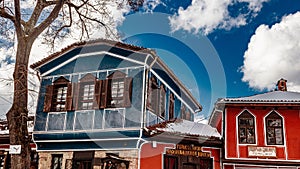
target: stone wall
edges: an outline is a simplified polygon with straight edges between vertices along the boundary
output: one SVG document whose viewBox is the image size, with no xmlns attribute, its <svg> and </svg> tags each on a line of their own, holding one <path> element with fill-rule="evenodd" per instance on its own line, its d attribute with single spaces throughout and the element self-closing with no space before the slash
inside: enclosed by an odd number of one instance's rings
<svg viewBox="0 0 300 169">
<path fill-rule="evenodd" d="M 51 168 L 52 156 L 56 154 L 61 154 L 63 155 L 62 168 L 65 169 L 72 169 L 72 166 L 73 152 L 39 152 L 39 169 L 49 169 Z M 129 169 L 137 169 L 138 167 L 138 150 L 130 150 L 110 151 L 100 151 L 96 150 L 94 154 L 94 159 L 101 159 L 106 157 L 106 153 L 112 153 L 118 155 L 119 157 L 120 158 L 127 161 L 130 161 L 129 165 Z M 101 169 L 101 165 L 96 163 L 95 164 L 93 167 L 93 169 Z"/>
<path fill-rule="evenodd" d="M 66 163 L 68 163 L 68 161 L 72 159 L 73 155 L 73 152 L 40 152 L 38 153 L 39 155 L 39 169 L 49 169 L 51 168 L 52 156 L 52 155 L 57 154 L 61 154 L 63 155 L 62 168 L 65 169 L 65 168 L 67 169 L 69 168 L 66 168 Z"/>
</svg>

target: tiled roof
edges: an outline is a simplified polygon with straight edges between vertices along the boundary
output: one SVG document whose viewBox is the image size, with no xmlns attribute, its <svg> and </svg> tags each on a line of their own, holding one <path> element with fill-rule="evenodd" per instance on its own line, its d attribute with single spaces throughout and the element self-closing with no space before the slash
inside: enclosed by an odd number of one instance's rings
<svg viewBox="0 0 300 169">
<path fill-rule="evenodd" d="M 181 119 L 175 119 L 177 120 L 169 121 L 161 123 L 148 127 L 147 128 L 151 134 L 153 134 L 161 132 L 166 132 L 171 133 L 175 135 L 179 135 L 184 136 L 182 135 L 191 136 L 197 136 L 206 137 L 208 138 L 213 137 L 221 139 L 221 136 L 218 131 L 214 128 L 206 124 L 199 123 Z"/>
<path fill-rule="evenodd" d="M 112 46 L 114 46 L 129 50 L 136 51 L 142 51 L 140 50 L 146 51 L 149 53 L 153 52 L 153 51 L 146 48 L 136 46 L 127 44 L 120 42 L 110 40 L 102 39 L 98 39 L 94 40 L 88 41 L 83 41 L 75 43 L 72 44 L 64 48 L 60 51 L 52 54 L 45 58 L 29 66 L 33 69 L 34 69 L 53 59 L 54 59 L 71 50 L 76 48 L 81 47 L 88 45 L 102 44 L 106 44 Z"/>
<path fill-rule="evenodd" d="M 296 92 L 284 91 L 272 91 L 270 92 L 264 93 L 246 97 L 230 98 L 226 98 L 222 99 L 219 101 L 220 103 L 224 102 L 225 103 L 239 103 L 243 102 L 267 103 L 300 103 L 300 93 Z"/>
</svg>

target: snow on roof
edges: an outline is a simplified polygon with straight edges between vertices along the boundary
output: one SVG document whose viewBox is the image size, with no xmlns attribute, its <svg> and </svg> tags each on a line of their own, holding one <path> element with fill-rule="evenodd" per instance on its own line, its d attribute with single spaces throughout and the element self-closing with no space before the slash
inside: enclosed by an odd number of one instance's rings
<svg viewBox="0 0 300 169">
<path fill-rule="evenodd" d="M 300 103 L 300 94 L 299 92 L 281 91 L 272 91 L 270 92 L 264 93 L 246 97 L 232 98 L 225 98 L 219 101 L 220 102 L 230 103 L 241 102 L 254 102 L 261 103 L 259 102 L 277 103 L 281 102 L 286 103 Z"/>
<path fill-rule="evenodd" d="M 152 131 L 168 132 L 171 133 L 185 135 L 201 136 L 208 137 L 212 137 L 221 138 L 221 136 L 217 130 L 217 129 L 210 126 L 206 124 L 199 123 L 181 119 L 178 119 L 174 121 L 170 121 L 162 123 L 149 127 Z"/>
</svg>

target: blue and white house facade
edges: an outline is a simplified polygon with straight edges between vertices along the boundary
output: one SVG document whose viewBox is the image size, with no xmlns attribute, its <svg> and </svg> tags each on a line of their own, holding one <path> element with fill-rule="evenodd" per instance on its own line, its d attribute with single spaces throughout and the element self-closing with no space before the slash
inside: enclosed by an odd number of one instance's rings
<svg viewBox="0 0 300 169">
<path fill-rule="evenodd" d="M 121 168 L 140 168 L 139 160 L 140 148 L 148 139 L 143 134 L 143 129 L 149 126 L 174 119 L 181 119 L 193 121 L 195 113 L 203 108 L 198 102 L 171 71 L 152 50 L 107 40 L 95 40 L 93 41 L 76 43 L 32 65 L 31 68 L 35 69 L 40 74 L 40 87 L 33 134 L 33 138 L 39 153 L 39 165 L 48 168 L 106 168 L 110 166 Z"/>
</svg>

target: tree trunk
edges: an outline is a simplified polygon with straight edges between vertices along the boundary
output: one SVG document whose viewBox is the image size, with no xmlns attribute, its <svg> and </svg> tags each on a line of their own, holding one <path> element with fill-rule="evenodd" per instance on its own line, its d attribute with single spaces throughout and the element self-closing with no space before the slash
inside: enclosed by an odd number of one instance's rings
<svg viewBox="0 0 300 169">
<path fill-rule="evenodd" d="M 11 154 L 11 169 L 30 169 L 30 151 L 31 153 L 30 143 L 31 139 L 28 133 L 27 123 L 28 113 L 27 105 L 28 101 L 28 61 L 30 53 L 32 46 L 32 42 L 27 39 L 28 38 L 22 37 L 24 38 L 18 38 L 18 42 L 15 67 L 13 78 L 14 78 L 14 96 L 13 103 L 11 108 L 7 114 L 7 118 L 9 127 L 10 145 L 21 145 L 21 154 Z"/>
</svg>

